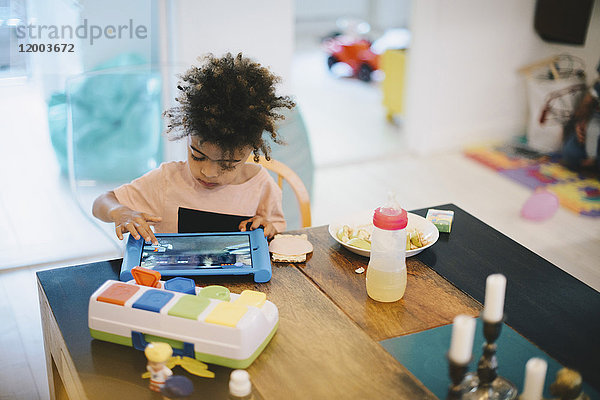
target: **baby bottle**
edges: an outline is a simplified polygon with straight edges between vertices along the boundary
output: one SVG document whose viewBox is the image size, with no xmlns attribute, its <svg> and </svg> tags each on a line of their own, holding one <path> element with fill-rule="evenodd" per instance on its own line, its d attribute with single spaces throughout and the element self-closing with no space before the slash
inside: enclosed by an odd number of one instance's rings
<svg viewBox="0 0 600 400">
<path fill-rule="evenodd" d="M 401 299 L 405 292 L 407 281 L 407 275 L 405 259 L 406 253 L 406 228 L 408 221 L 407 212 L 399 207 L 380 207 L 375 210 L 373 218 L 374 229 L 371 239 L 371 252 L 366 275 L 366 287 L 368 295 L 374 300 L 382 302 L 393 302 Z"/>
</svg>

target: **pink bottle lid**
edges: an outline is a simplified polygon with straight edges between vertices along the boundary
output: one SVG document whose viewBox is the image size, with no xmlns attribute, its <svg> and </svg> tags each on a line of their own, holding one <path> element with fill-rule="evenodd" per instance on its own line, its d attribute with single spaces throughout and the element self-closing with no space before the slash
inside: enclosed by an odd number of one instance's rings
<svg viewBox="0 0 600 400">
<path fill-rule="evenodd" d="M 375 210 L 373 217 L 373 224 L 378 228 L 386 230 L 397 230 L 406 228 L 408 222 L 408 218 L 407 213 L 404 209 L 399 209 L 384 207 L 380 207 Z"/>
</svg>

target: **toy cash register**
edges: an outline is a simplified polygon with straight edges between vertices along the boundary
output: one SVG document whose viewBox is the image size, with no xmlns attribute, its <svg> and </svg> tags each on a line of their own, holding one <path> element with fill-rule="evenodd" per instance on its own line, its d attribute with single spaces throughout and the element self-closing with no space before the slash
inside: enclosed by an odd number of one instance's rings
<svg viewBox="0 0 600 400">
<path fill-rule="evenodd" d="M 162 276 L 238 275 L 253 275 L 255 282 L 263 283 L 269 281 L 271 277 L 271 266 L 268 245 L 263 229 L 259 228 L 254 231 L 218 233 L 156 234 L 158 246 L 146 241 L 142 238 L 136 240 L 130 234 L 126 247 L 119 280 L 128 281 L 132 279 L 131 269 L 136 266 L 140 266 L 160 272 Z"/>
<path fill-rule="evenodd" d="M 179 277 L 164 281 L 158 280 L 160 276 L 156 271 L 134 268 L 131 272 L 136 276 L 136 281 L 122 282 L 111 280 L 107 281 L 91 295 L 89 303 L 89 327 L 92 338 L 129 346 L 143 350 L 149 341 L 168 342 L 173 348 L 174 354 L 193 358 L 209 363 L 235 368 L 246 368 L 254 361 L 267 345 L 277 330 L 279 320 L 277 307 L 261 292 L 246 290 L 239 294 L 230 293 L 227 288 L 220 286 L 197 287 L 192 279 Z"/>
</svg>

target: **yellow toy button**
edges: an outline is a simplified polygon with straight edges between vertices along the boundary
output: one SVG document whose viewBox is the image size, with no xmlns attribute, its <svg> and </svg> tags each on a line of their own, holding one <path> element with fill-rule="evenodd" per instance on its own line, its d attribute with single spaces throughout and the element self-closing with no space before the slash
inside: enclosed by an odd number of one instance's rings
<svg viewBox="0 0 600 400">
<path fill-rule="evenodd" d="M 206 318 L 204 322 L 222 325 L 231 327 L 235 327 L 244 314 L 247 312 L 248 308 L 246 305 L 234 303 L 226 302 L 221 302 L 212 310 Z"/>
<path fill-rule="evenodd" d="M 265 303 L 266 299 L 266 294 L 261 292 L 249 290 L 244 290 L 238 299 L 233 302 L 236 304 L 258 307 L 258 308 L 262 307 Z"/>
</svg>

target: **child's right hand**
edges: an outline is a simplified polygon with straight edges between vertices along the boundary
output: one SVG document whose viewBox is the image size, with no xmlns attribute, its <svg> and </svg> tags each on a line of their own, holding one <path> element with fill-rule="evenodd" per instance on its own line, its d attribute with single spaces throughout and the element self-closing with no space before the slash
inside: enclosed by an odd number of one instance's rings
<svg viewBox="0 0 600 400">
<path fill-rule="evenodd" d="M 120 206 L 111 210 L 109 215 L 111 220 L 114 222 L 116 235 L 121 240 L 123 240 L 123 235 L 128 232 L 137 240 L 140 239 L 140 235 L 147 241 L 151 242 L 156 245 L 158 242 L 150 227 L 150 223 L 160 222 L 163 218 L 149 214 L 132 210 L 124 206 Z"/>
</svg>

